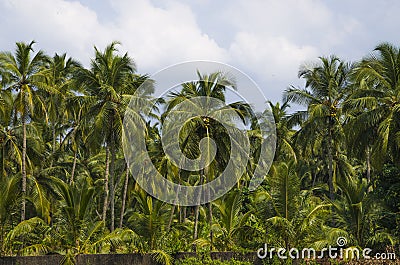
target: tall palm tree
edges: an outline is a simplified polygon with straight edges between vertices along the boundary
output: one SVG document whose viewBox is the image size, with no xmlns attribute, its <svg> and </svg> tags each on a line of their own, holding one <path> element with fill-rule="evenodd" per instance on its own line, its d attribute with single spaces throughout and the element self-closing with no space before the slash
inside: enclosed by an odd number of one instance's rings
<svg viewBox="0 0 400 265">
<path fill-rule="evenodd" d="M 1 147 L 0 158 L 1 172 L 0 176 L 5 178 L 14 175 L 21 175 L 20 169 L 22 168 L 22 149 L 23 129 L 21 125 L 15 123 L 14 110 L 13 112 L 14 99 L 11 91 L 4 91 L 3 98 L 8 108 L 3 108 L 3 116 L 0 122 L 1 126 L 0 135 L 0 149 Z M 42 217 L 45 220 L 49 221 L 48 202 L 44 195 L 43 190 L 40 184 L 42 172 L 46 170 L 41 166 L 39 167 L 43 151 L 42 139 L 41 138 L 42 131 L 39 130 L 36 122 L 31 121 L 29 124 L 26 124 L 27 137 L 27 147 L 26 162 L 29 168 L 31 168 L 31 174 L 27 174 L 27 195 L 26 199 L 30 201 L 36 209 L 36 213 Z"/>
<path fill-rule="evenodd" d="M 52 134 L 51 148 L 52 147 L 51 165 L 53 164 L 55 157 L 56 150 L 57 130 L 61 133 L 60 131 L 67 129 L 62 127 L 68 126 L 66 120 L 68 112 L 66 110 L 66 103 L 65 99 L 74 95 L 71 91 L 72 89 L 71 85 L 73 80 L 73 73 L 80 65 L 79 63 L 71 58 L 67 58 L 65 53 L 61 55 L 56 53 L 53 57 L 49 59 L 49 63 L 46 70 L 44 71 L 46 80 L 46 85 L 52 89 L 53 93 L 46 95 L 46 103 L 48 116 Z M 61 134 L 60 136 L 60 143 L 61 141 Z"/>
<path fill-rule="evenodd" d="M 84 115 L 89 107 L 84 105 L 84 102 L 81 101 L 82 97 L 79 96 L 75 97 L 73 96 L 66 99 L 65 98 L 66 110 L 68 114 L 69 120 L 71 120 L 71 128 L 69 132 L 65 136 L 62 145 L 65 146 L 64 151 L 67 151 L 67 148 L 73 152 L 72 159 L 72 166 L 69 179 L 70 179 L 69 183 L 73 183 L 75 179 L 75 174 L 78 161 L 78 156 L 81 155 L 80 149 L 81 150 L 85 143 L 85 135 L 90 131 L 89 126 L 83 118 Z"/>
<path fill-rule="evenodd" d="M 22 163 L 21 167 L 22 177 L 22 191 L 21 220 L 25 220 L 26 210 L 26 201 L 24 198 L 26 195 L 27 166 L 26 162 L 27 150 L 27 133 L 26 126 L 32 117 L 32 116 L 41 112 L 45 112 L 46 108 L 43 100 L 39 95 L 40 89 L 44 89 L 43 74 L 44 64 L 47 59 L 46 55 L 41 50 L 34 54 L 33 46 L 35 42 L 33 41 L 28 44 L 20 42 L 16 43 L 15 55 L 10 52 L 0 52 L 0 63 L 2 71 L 2 80 L 6 85 L 6 89 L 16 93 L 16 98 L 14 102 L 14 109 L 21 122 L 23 130 L 22 149 Z"/>
<path fill-rule="evenodd" d="M 86 114 L 86 118 L 92 120 L 93 124 L 91 135 L 106 146 L 106 158 L 105 189 L 106 193 L 105 198 L 103 214 L 104 221 L 108 203 L 108 192 L 109 194 L 111 219 L 110 230 L 114 231 L 115 215 L 114 203 L 115 191 L 114 183 L 116 153 L 120 146 L 123 120 L 123 116 L 130 99 L 130 96 L 134 94 L 135 88 L 131 82 L 136 69 L 134 61 L 129 57 L 127 53 L 121 56 L 116 54 L 118 42 L 113 42 L 105 48 L 104 52 L 99 51 L 95 46 L 95 57 L 91 62 L 91 69 L 81 69 L 77 75 L 77 83 L 84 87 L 89 102 L 91 102 L 91 106 Z"/>
<path fill-rule="evenodd" d="M 314 154 L 316 151 L 322 153 L 324 159 L 327 163 L 328 173 L 329 197 L 333 200 L 334 192 L 334 161 L 339 159 L 341 151 L 344 142 L 342 104 L 349 92 L 349 78 L 352 66 L 342 61 L 336 56 L 330 57 L 320 57 L 320 62 L 310 68 L 303 66 L 299 72 L 299 77 L 304 78 L 306 82 L 304 89 L 291 87 L 285 91 L 284 96 L 285 100 L 306 106 L 308 111 L 298 111 L 295 115 L 299 117 L 306 117 L 306 120 L 301 124 L 301 128 L 296 135 L 296 142 L 300 145 L 302 149 L 308 151 L 308 154 Z"/>
<path fill-rule="evenodd" d="M 225 151 L 230 148 L 230 143 L 228 143 L 230 138 L 225 129 L 216 121 L 207 117 L 196 117 L 184 126 L 180 141 L 183 146 L 183 152 L 189 157 L 196 158 L 199 154 L 198 142 L 205 137 L 208 139 L 213 138 L 217 146 L 216 160 L 210 162 L 208 166 L 200 171 L 198 184 L 202 185 L 205 181 L 209 182 L 213 180 L 215 175 L 224 170 L 229 160 L 229 151 Z M 235 82 L 222 72 L 215 72 L 208 75 L 203 75 L 199 72 L 197 72 L 199 80 L 182 84 L 181 90 L 170 94 L 167 103 L 166 111 L 162 116 L 162 121 L 174 107 L 188 99 L 192 99 L 197 97 L 214 98 L 225 103 L 226 101 L 225 95 L 227 87 L 236 88 Z M 251 108 L 248 104 L 241 102 L 235 102 L 227 105 L 236 111 L 243 122 L 247 123 L 252 114 Z M 208 206 L 211 250 L 213 246 L 212 218 L 212 203 L 209 203 Z M 200 205 L 196 205 L 195 210 L 194 234 L 193 237 L 195 241 L 198 237 L 198 218 Z M 210 147 L 209 141 L 207 146 Z M 205 191 L 209 194 L 210 191 Z"/>
<path fill-rule="evenodd" d="M 353 119 L 350 120 L 349 125 L 352 129 L 350 132 L 350 141 L 356 141 L 360 139 L 360 146 L 367 155 L 371 154 L 371 158 L 373 163 L 376 168 L 381 168 L 384 162 L 389 158 L 393 162 L 398 164 L 400 160 L 400 53 L 400 48 L 387 43 L 382 43 L 376 47 L 373 54 L 363 59 L 355 68 L 355 78 L 358 88 L 349 99 L 346 103 L 346 108 L 353 111 Z"/>
</svg>

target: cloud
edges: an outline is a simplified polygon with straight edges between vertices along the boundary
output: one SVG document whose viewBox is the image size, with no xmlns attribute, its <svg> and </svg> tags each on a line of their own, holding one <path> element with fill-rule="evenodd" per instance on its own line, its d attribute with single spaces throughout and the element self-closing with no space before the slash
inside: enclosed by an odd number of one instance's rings
<svg viewBox="0 0 400 265">
<path fill-rule="evenodd" d="M 0 0 L 2 35 L 0 42 L 0 50 L 14 50 L 15 41 L 37 40 L 36 49 L 40 48 L 51 54 L 55 52 L 66 52 L 87 66 L 93 54 L 93 45 L 101 49 L 114 40 L 122 41 L 121 52 L 128 51 L 137 63 L 139 72 L 150 74 L 169 65 L 189 60 L 210 60 L 228 63 L 248 73 L 260 86 L 273 87 L 272 96 L 273 100 L 279 99 L 283 89 L 292 84 L 297 85 L 304 82 L 297 79 L 298 68 L 303 62 L 316 61 L 317 56 L 335 54 L 345 59 L 356 60 L 370 52 L 380 41 L 389 41 L 396 44 L 400 41 L 399 36 L 395 34 L 400 5 L 393 0 L 383 0 L 375 5 L 365 5 L 364 0 L 357 0 L 340 3 L 323 0 L 288 0 L 284 1 L 268 0 L 233 0 L 229 2 L 205 0 L 190 0 L 186 1 L 170 0 L 106 0 L 100 3 L 95 0 Z"/>
<path fill-rule="evenodd" d="M 196 23 L 195 16 L 189 7 L 176 1 L 167 1 L 164 8 L 154 6 L 150 1 L 146 0 L 131 1 L 123 0 L 111 2 L 115 17 L 108 20 L 99 19 L 93 10 L 79 2 L 72 2 L 61 0 L 11 0 L 7 1 L 1 0 L 0 5 L 2 12 L 0 19 L 6 37 L 0 40 L 1 48 L 13 50 L 15 41 L 29 41 L 34 39 L 38 42 L 40 47 L 50 53 L 57 52 L 65 52 L 81 61 L 87 65 L 92 54 L 94 45 L 102 49 L 109 43 L 114 40 L 122 41 L 121 51 L 128 51 L 134 58 L 140 68 L 155 71 L 165 66 L 187 60 L 204 59 L 222 61 L 226 60 L 227 55 L 225 50 L 219 47 L 217 43 L 201 30 Z"/>
<path fill-rule="evenodd" d="M 317 56 L 328 55 L 338 47 L 346 43 L 351 35 L 361 27 L 357 19 L 337 12 L 329 7 L 324 1 L 306 0 L 289 0 L 285 1 L 265 0 L 257 0 L 241 1 L 237 0 L 232 2 L 222 14 L 225 23 L 230 23 L 231 30 L 236 33 L 232 37 L 229 47 L 229 52 L 231 63 L 240 65 L 251 72 L 256 80 L 267 94 L 274 100 L 279 100 L 284 89 L 290 85 L 303 85 L 303 81 L 297 78 L 298 69 L 301 64 L 317 60 Z"/>
<path fill-rule="evenodd" d="M 20 0 L 11 0 L 7 1 L 0 1 L 0 7 L 2 15 L 0 19 L 2 26 L 2 32 L 6 37 L 0 41 L 1 47 L 13 50 L 15 41 L 23 41 L 28 42 L 32 40 L 37 41 L 40 48 L 45 50 L 49 53 L 58 52 L 58 53 L 67 52 L 72 56 L 77 57 L 81 60 L 87 59 L 89 55 L 88 51 L 88 47 L 92 48 L 94 41 L 104 41 L 107 36 L 101 33 L 108 30 L 102 26 L 98 21 L 96 13 L 78 2 L 70 2 L 59 0 L 32 0 L 28 1 Z"/>
<path fill-rule="evenodd" d="M 318 50 L 314 47 L 305 45 L 301 46 L 291 42 L 284 37 L 278 37 L 260 36 L 253 33 L 240 32 L 236 35 L 235 39 L 230 48 L 230 53 L 234 59 L 242 65 L 251 65 L 253 69 L 257 69 L 257 72 L 276 77 L 281 80 L 287 79 L 288 75 L 296 76 L 299 65 L 305 61 L 318 56 Z"/>
<path fill-rule="evenodd" d="M 206 60 L 225 61 L 227 58 L 227 53 L 223 48 L 219 47 L 217 43 L 200 29 L 196 21 L 196 18 L 190 7 L 176 1 L 166 1 L 164 7 L 157 7 L 148 1 L 144 0 L 132 1 L 124 0 L 114 2 L 114 8 L 119 15 L 114 23 L 113 34 L 123 41 L 125 47 L 129 47 L 129 50 L 133 51 L 133 55 L 142 66 L 147 69 L 161 66 L 164 67 L 168 65 L 190 60 Z"/>
</svg>

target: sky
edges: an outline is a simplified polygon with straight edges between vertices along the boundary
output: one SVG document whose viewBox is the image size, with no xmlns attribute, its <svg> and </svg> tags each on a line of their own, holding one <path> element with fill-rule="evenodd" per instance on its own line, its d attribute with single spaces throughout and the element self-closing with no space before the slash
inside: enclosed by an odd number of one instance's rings
<svg viewBox="0 0 400 265">
<path fill-rule="evenodd" d="M 319 56 L 328 56 L 334 54 L 346 61 L 356 61 L 371 53 L 376 45 L 382 42 L 389 42 L 398 46 L 400 42 L 400 1 L 394 0 L 367 1 L 363 0 L 235 0 L 228 1 L 213 0 L 101 0 L 0 0 L 0 22 L 1 28 L 0 51 L 14 51 L 16 42 L 36 40 L 35 49 L 41 49 L 50 55 L 64 52 L 87 66 L 94 53 L 94 46 L 102 49 L 113 41 L 121 42 L 119 49 L 121 53 L 127 52 L 136 62 L 138 73 L 152 74 L 168 66 L 190 60 L 211 60 L 231 65 L 241 70 L 254 80 L 268 99 L 274 102 L 281 100 L 283 91 L 290 86 L 303 87 L 305 81 L 298 79 L 297 75 L 300 65 L 316 63 Z"/>
</svg>

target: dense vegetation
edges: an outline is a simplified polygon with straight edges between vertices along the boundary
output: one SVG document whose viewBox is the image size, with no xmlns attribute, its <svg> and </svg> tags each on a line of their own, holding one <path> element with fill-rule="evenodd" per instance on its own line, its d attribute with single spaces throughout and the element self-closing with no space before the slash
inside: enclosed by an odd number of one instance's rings
<svg viewBox="0 0 400 265">
<path fill-rule="evenodd" d="M 117 50 L 118 43 L 112 43 L 102 51 L 96 48 L 90 67 L 86 68 L 65 54 L 56 54 L 52 57 L 34 49 L 35 44 L 17 42 L 15 52 L 0 52 L 0 255 L 34 255 L 59 252 L 69 261 L 81 253 L 125 253 L 140 252 L 153 253 L 156 259 L 169 263 L 172 254 L 181 251 L 255 251 L 267 243 L 272 246 L 290 248 L 335 246 L 339 235 L 347 238 L 348 246 L 369 247 L 376 251 L 397 250 L 400 237 L 400 49 L 388 43 L 379 44 L 370 55 L 354 63 L 348 63 L 334 56 L 319 58 L 314 65 L 300 66 L 299 77 L 305 80 L 305 88 L 290 87 L 284 91 L 282 103 L 267 103 L 275 118 L 278 141 L 274 162 L 262 186 L 250 193 L 247 185 L 255 167 L 250 163 L 238 185 L 223 197 L 211 203 L 194 207 L 177 207 L 154 199 L 140 188 L 132 177 L 122 151 L 121 140 L 123 119 L 129 100 L 148 76 L 137 73 L 133 59 Z M 222 73 L 199 73 L 201 81 L 184 84 L 181 90 L 159 100 L 146 130 L 148 150 L 153 162 L 165 177 L 181 183 L 204 183 L 216 177 L 226 166 L 226 152 L 218 151 L 215 160 L 203 171 L 187 172 L 170 163 L 163 152 L 160 138 L 166 113 L 184 99 L 199 96 L 214 97 L 224 101 L 227 87 L 234 87 L 234 82 Z M 213 138 L 219 149 L 230 151 L 223 130 L 213 119 L 193 119 L 179 136 L 183 152 L 189 157 L 199 156 L 198 142 L 206 136 Z M 246 123 L 254 162 L 259 148 L 259 127 L 254 123 L 255 115 L 244 102 L 233 102 L 232 106 Z M 305 110 L 289 113 L 289 103 L 301 104 Z M 152 101 L 151 94 L 142 93 L 142 97 Z"/>
</svg>

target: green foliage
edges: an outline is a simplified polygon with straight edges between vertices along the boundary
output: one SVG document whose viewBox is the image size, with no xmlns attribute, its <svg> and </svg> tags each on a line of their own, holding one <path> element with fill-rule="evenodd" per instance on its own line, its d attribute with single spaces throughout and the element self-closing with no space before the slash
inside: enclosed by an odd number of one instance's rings
<svg viewBox="0 0 400 265">
<path fill-rule="evenodd" d="M 224 119 L 220 122 L 205 116 L 194 117 L 184 124 L 177 136 L 182 153 L 194 160 L 201 155 L 200 142 L 204 137 L 212 138 L 217 148 L 215 157 L 204 169 L 193 171 L 179 169 L 164 152 L 162 139 L 168 116 L 179 103 L 198 97 L 211 97 L 228 103 L 227 89 L 236 89 L 236 83 L 226 72 L 197 73 L 198 80 L 185 83 L 164 98 L 153 98 L 154 84 L 148 76 L 136 73 L 135 61 L 126 53 L 118 53 L 119 42 L 113 42 L 102 51 L 96 48 L 88 69 L 64 53 L 49 57 L 42 51 L 33 51 L 34 43 L 17 43 L 14 52 L 0 52 L 0 255 L 38 255 L 50 253 L 63 254 L 63 264 L 75 264 L 77 255 L 93 253 L 150 253 L 153 259 L 163 264 L 251 264 L 243 261 L 223 261 L 206 258 L 191 258 L 173 261 L 173 253 L 195 250 L 198 254 L 216 251 L 254 252 L 264 243 L 280 247 L 313 247 L 318 249 L 335 244 L 339 236 L 346 237 L 349 244 L 361 247 L 371 246 L 378 251 L 400 243 L 400 103 L 400 48 L 386 43 L 378 45 L 372 54 L 353 64 L 334 56 L 320 57 L 316 64 L 300 66 L 299 77 L 305 80 L 305 88 L 290 87 L 285 91 L 283 103 L 267 102 L 264 114 L 273 115 L 276 125 L 277 146 L 273 164 L 260 188 L 250 193 L 248 184 L 260 155 L 261 132 L 257 119 L 260 113 L 254 113 L 248 103 L 239 101 L 227 104 L 235 111 L 238 121 L 224 107 L 215 111 Z M 244 143 L 230 142 L 227 127 L 242 121 L 246 125 L 241 130 L 249 137 L 250 149 L 246 170 L 234 189 L 211 203 L 191 207 L 170 205 L 148 195 L 133 179 L 131 173 L 153 178 L 137 170 L 138 164 L 126 164 L 121 144 L 125 113 L 131 100 L 155 102 L 154 109 L 145 118 L 141 112 L 128 114 L 143 121 L 143 134 L 150 159 L 164 177 L 182 185 L 199 185 L 215 180 L 225 169 L 234 146 L 240 152 Z M 302 105 L 306 109 L 290 114 L 291 102 Z M 275 259 L 262 261 L 266 264 L 283 264 L 281 260 Z M 134 163 L 144 163 L 139 156 Z"/>
<path fill-rule="evenodd" d="M 390 164 L 383 166 L 381 174 L 377 176 L 375 185 L 376 187 L 372 193 L 373 199 L 376 201 L 380 201 L 382 206 L 381 213 L 378 217 L 377 226 L 379 227 L 386 228 L 389 232 L 391 234 L 396 236 L 397 240 L 399 240 L 400 232 L 400 169 Z"/>
<path fill-rule="evenodd" d="M 300 180 L 296 172 L 296 165 L 293 161 L 289 163 L 281 162 L 273 164 L 267 179 L 268 187 L 263 191 L 258 192 L 255 196 L 254 205 L 256 215 L 260 220 L 264 220 L 264 230 L 267 235 L 264 238 L 264 242 L 271 243 L 276 246 L 288 248 L 312 245 L 323 239 L 322 231 L 327 218 L 329 206 L 327 203 L 323 203 L 319 198 L 312 195 L 312 192 L 300 189 Z"/>
</svg>

